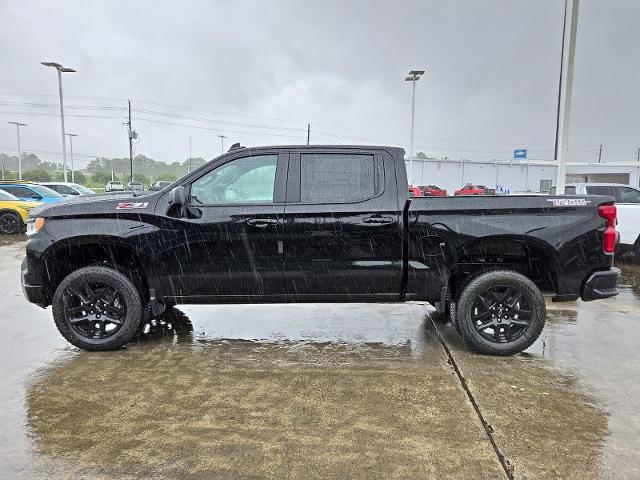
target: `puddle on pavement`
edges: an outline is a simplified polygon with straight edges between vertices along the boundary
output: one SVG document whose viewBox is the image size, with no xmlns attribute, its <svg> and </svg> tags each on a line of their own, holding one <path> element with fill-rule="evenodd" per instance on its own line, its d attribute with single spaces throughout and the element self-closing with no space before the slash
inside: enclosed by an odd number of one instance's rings
<svg viewBox="0 0 640 480">
<path fill-rule="evenodd" d="M 2 400 L 12 398 L 0 419 L 11 418 L 13 427 L 1 436 L 11 456 L 0 468 L 0 476 L 122 478 L 154 475 L 176 477 L 247 476 L 252 469 L 266 476 L 368 473 L 377 477 L 399 473 L 410 478 L 417 468 L 427 477 L 455 467 L 463 474 L 470 458 L 478 460 L 469 476 L 495 468 L 495 459 L 487 445 L 470 441 L 469 432 L 480 425 L 459 420 L 473 414 L 429 324 L 424 305 L 341 305 L 183 306 L 162 316 L 130 348 L 117 352 L 93 353 L 77 351 L 60 340 L 47 312 L 25 304 L 14 281 L 22 248 L 0 245 L 0 280 L 11 287 L 0 299 L 9 310 L 0 321 L 13 345 L 0 354 L 4 363 Z M 638 471 L 640 426 L 635 414 L 640 396 L 636 348 L 640 335 L 634 327 L 640 319 L 635 279 L 640 279 L 640 268 L 624 266 L 623 284 L 628 285 L 617 299 L 585 304 L 550 304 L 547 327 L 538 342 L 524 355 L 511 358 L 483 357 L 467 353 L 449 325 L 435 323 L 442 331 L 506 452 L 518 472 L 537 478 L 553 478 L 579 471 L 584 478 L 601 476 L 633 478 Z M 447 396 L 464 400 L 442 404 Z M 24 335 L 25 326 L 42 328 Z"/>
</svg>

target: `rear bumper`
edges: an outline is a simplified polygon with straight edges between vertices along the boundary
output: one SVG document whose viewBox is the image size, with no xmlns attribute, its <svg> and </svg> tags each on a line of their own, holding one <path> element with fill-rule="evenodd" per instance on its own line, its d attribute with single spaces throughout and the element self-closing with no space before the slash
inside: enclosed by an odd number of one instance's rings
<svg viewBox="0 0 640 480">
<path fill-rule="evenodd" d="M 21 284 L 23 293 L 26 299 L 30 302 L 38 305 L 44 308 L 47 306 L 42 285 L 31 284 L 30 281 L 31 274 L 28 270 L 27 258 L 25 257 L 22 262 L 21 267 Z"/>
<path fill-rule="evenodd" d="M 616 296 L 619 292 L 617 285 L 617 280 L 621 270 L 615 267 L 611 267 L 609 270 L 594 272 L 585 283 L 582 290 L 581 297 L 583 301 L 588 301 Z"/>
</svg>

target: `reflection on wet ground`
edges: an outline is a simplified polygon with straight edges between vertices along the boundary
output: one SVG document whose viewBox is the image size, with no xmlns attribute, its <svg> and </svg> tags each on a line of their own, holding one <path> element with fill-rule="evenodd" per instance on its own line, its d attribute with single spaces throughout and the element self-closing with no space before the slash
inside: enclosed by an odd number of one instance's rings
<svg viewBox="0 0 640 480">
<path fill-rule="evenodd" d="M 0 475 L 4 478 L 219 478 L 296 477 L 507 478 L 498 456 L 504 455 L 516 478 L 638 478 L 640 429 L 636 413 L 640 391 L 636 350 L 640 307 L 634 281 L 640 281 L 640 267 L 623 265 L 625 289 L 618 298 L 601 302 L 549 305 L 548 325 L 539 341 L 525 354 L 509 358 L 484 357 L 467 352 L 453 329 L 424 305 L 343 305 L 187 306 L 172 309 L 147 327 L 134 344 L 119 352 L 85 353 L 67 345 L 54 330 L 49 312 L 25 303 L 18 287 L 18 270 L 23 244 L 0 244 L 1 327 L 8 340 L 0 350 L 1 389 L 0 434 Z M 485 431 L 473 402 L 487 424 Z M 453 361 L 464 380 L 455 374 Z"/>
</svg>

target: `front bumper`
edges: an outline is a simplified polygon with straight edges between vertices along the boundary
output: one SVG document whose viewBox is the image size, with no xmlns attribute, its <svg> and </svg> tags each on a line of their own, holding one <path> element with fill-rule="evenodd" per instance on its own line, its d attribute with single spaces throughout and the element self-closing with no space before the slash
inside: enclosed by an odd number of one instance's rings
<svg viewBox="0 0 640 480">
<path fill-rule="evenodd" d="M 621 270 L 615 267 L 612 267 L 608 270 L 594 272 L 585 283 L 582 290 L 581 297 L 583 301 L 588 301 L 616 296 L 619 292 L 617 285 L 617 280 Z"/>
<path fill-rule="evenodd" d="M 30 283 L 31 279 L 31 275 L 28 269 L 27 258 L 26 256 L 21 263 L 21 284 L 23 293 L 26 299 L 30 302 L 38 305 L 44 308 L 47 306 L 45 298 L 43 286 Z"/>
</svg>

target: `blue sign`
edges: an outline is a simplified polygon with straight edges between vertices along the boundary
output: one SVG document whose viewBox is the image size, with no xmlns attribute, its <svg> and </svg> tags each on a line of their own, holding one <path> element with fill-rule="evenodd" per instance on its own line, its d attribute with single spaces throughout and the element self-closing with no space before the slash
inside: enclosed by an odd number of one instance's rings
<svg viewBox="0 0 640 480">
<path fill-rule="evenodd" d="M 514 152 L 513 158 L 516 159 L 526 159 L 527 157 L 527 150 L 525 149 L 515 149 Z"/>
</svg>

